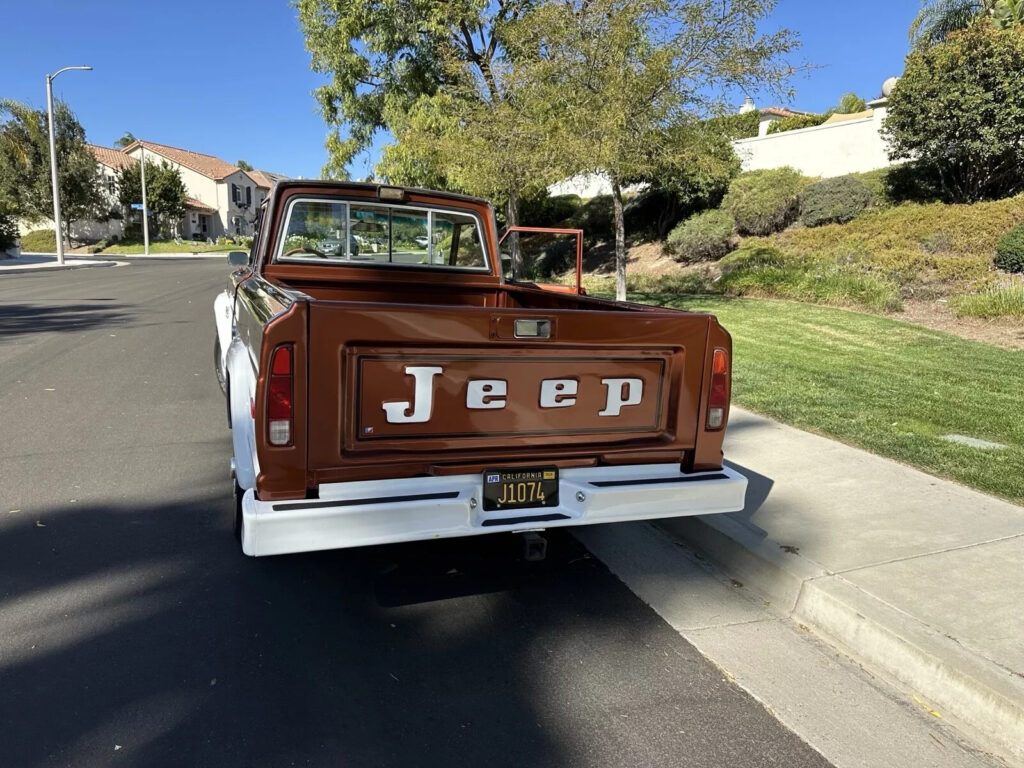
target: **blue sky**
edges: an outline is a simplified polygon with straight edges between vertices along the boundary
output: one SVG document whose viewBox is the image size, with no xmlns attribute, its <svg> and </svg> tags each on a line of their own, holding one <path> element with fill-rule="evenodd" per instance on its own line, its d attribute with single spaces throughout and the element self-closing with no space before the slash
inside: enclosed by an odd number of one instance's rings
<svg viewBox="0 0 1024 768">
<path fill-rule="evenodd" d="M 45 74 L 67 65 L 92 64 L 94 72 L 67 72 L 54 81 L 55 95 L 68 101 L 85 128 L 89 142 L 109 146 L 126 131 L 145 139 L 215 155 L 231 162 L 244 159 L 257 167 L 294 176 L 317 177 L 326 156 L 322 144 L 326 131 L 311 94 L 323 79 L 311 71 L 294 10 L 286 0 L 140 2 L 124 0 L 0 0 L 0 96 L 45 106 Z M 834 104 L 842 93 L 851 90 L 868 99 L 877 95 L 884 79 L 900 72 L 907 49 L 907 29 L 919 6 L 918 0 L 861 0 L 855 3 L 823 3 L 818 0 L 781 0 L 768 26 L 792 28 L 804 43 L 798 57 L 817 68 L 795 80 L 797 95 L 790 107 L 819 112 Z M 370 152 L 351 167 L 354 178 L 369 174 L 377 152 Z M 761 107 L 772 100 L 754 97 Z"/>
</svg>

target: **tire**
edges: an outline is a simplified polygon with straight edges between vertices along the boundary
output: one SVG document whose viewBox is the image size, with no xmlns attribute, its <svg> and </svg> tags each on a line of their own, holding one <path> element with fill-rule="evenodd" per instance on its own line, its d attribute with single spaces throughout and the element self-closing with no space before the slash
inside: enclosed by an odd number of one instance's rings
<svg viewBox="0 0 1024 768">
<path fill-rule="evenodd" d="M 233 529 L 236 540 L 241 544 L 243 529 L 242 500 L 244 492 L 238 484 L 237 480 L 233 479 L 233 498 L 234 520 Z"/>
<path fill-rule="evenodd" d="M 218 382 L 223 394 L 227 395 L 227 390 L 225 377 L 221 363 L 221 347 L 219 337 L 215 331 L 214 354 L 214 366 L 215 372 Z"/>
</svg>

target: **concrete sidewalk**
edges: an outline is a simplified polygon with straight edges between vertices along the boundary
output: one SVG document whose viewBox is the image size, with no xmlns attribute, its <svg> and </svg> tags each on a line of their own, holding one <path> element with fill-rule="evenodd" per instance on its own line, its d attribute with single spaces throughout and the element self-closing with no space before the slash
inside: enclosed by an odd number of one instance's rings
<svg viewBox="0 0 1024 768">
<path fill-rule="evenodd" d="M 76 269 L 96 267 L 107 267 L 116 265 L 116 261 L 109 259 L 97 259 L 81 258 L 66 254 L 64 266 L 58 263 L 56 254 L 23 253 L 16 258 L 8 258 L 0 259 L 0 275 L 9 274 L 18 274 L 31 272 Z"/>
<path fill-rule="evenodd" d="M 726 448 L 727 459 L 750 479 L 746 509 L 740 513 L 664 521 L 658 525 L 673 536 L 696 546 L 748 587 L 760 592 L 781 610 L 898 687 L 929 713 L 953 722 L 977 742 L 1014 763 L 1024 762 L 1024 508 L 983 494 L 837 442 L 782 425 L 766 418 L 733 408 Z"/>
</svg>

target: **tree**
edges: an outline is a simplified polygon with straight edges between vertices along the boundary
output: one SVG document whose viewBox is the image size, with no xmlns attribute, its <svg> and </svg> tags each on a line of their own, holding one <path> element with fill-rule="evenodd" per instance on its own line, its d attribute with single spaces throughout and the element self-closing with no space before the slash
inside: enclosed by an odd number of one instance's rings
<svg viewBox="0 0 1024 768">
<path fill-rule="evenodd" d="M 910 27 L 909 36 L 914 47 L 929 47 L 945 41 L 952 33 L 965 29 L 980 17 L 988 17 L 995 28 L 1004 29 L 1016 26 L 1024 25 L 1024 0 L 922 0 L 922 8 Z"/>
<path fill-rule="evenodd" d="M 843 94 L 834 110 L 832 114 L 854 114 L 865 111 L 867 107 L 866 101 L 852 92 Z"/>
<path fill-rule="evenodd" d="M 187 192 L 179 170 L 166 161 L 158 163 L 146 159 L 145 167 L 147 207 L 150 215 L 156 219 L 154 230 L 176 236 L 176 225 L 186 210 Z M 141 165 L 136 162 L 117 171 L 118 198 L 127 215 L 133 205 L 142 201 L 141 177 Z"/>
<path fill-rule="evenodd" d="M 332 80 L 315 92 L 326 122 L 335 128 L 327 138 L 328 161 L 322 172 L 331 178 L 348 177 L 344 167 L 361 151 L 369 147 L 377 130 L 386 128 L 396 134 L 422 129 L 424 123 L 437 115 L 437 105 L 422 101 L 441 93 L 444 103 L 458 105 L 461 114 L 481 115 L 477 108 L 494 107 L 494 113 L 484 116 L 492 122 L 498 114 L 509 115 L 500 105 L 510 103 L 510 96 L 497 71 L 505 54 L 505 34 L 533 6 L 536 0 L 496 0 L 492 2 L 423 3 L 418 0 L 368 0 L 356 4 L 347 0 L 297 0 L 297 8 L 314 70 L 329 75 Z M 424 164 L 424 155 L 437 155 L 430 148 L 404 160 L 392 153 L 387 167 Z M 521 189 L 507 189 L 509 223 L 517 223 L 516 206 Z M 346 125 L 349 134 L 343 138 L 339 126 Z M 410 115 L 414 108 L 420 112 L 418 117 Z"/>
<path fill-rule="evenodd" d="M 517 51 L 537 51 L 528 79 L 558 98 L 550 100 L 553 139 L 574 154 L 578 171 L 605 172 L 611 181 L 615 238 L 617 299 L 626 298 L 626 259 L 622 187 L 637 181 L 653 181 L 670 174 L 685 174 L 702 165 L 722 164 L 721 158 L 707 152 L 699 118 L 725 111 L 727 88 L 751 92 L 765 88 L 781 94 L 794 69 L 784 58 L 798 46 L 795 36 L 787 30 L 763 35 L 757 27 L 775 6 L 772 0 L 572 0 L 539 6 L 525 16 L 518 30 Z"/>
<path fill-rule="evenodd" d="M 1 100 L 0 105 L 0 203 L 12 213 L 31 222 L 43 221 L 53 216 L 53 207 L 47 117 L 46 112 L 12 100 Z M 60 192 L 63 221 L 61 236 L 66 240 L 71 222 L 86 218 L 102 218 L 106 214 L 97 163 L 85 140 L 85 131 L 65 103 L 57 101 L 54 106 L 56 151 L 58 163 L 58 184 Z"/>
<path fill-rule="evenodd" d="M 891 160 L 913 159 L 923 172 L 937 176 L 945 199 L 964 202 L 1009 195 L 1024 189 L 1024 84 L 1019 73 L 1024 70 L 1024 36 L 1015 31 L 1002 31 L 990 24 L 978 23 L 952 35 L 942 44 L 913 51 L 907 59 L 905 71 L 890 95 L 884 133 L 889 142 Z"/>
<path fill-rule="evenodd" d="M 125 132 L 121 137 L 114 142 L 115 147 L 123 148 L 128 146 L 137 141 L 136 137 L 130 132 Z"/>
<path fill-rule="evenodd" d="M 250 171 L 254 170 L 253 166 L 244 160 L 239 159 L 236 163 L 237 167 L 244 171 Z"/>
</svg>

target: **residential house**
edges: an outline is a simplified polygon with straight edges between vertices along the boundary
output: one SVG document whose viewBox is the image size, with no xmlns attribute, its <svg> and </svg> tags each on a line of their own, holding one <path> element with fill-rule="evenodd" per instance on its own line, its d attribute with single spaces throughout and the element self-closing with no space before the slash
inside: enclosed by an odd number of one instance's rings
<svg viewBox="0 0 1024 768">
<path fill-rule="evenodd" d="M 179 225 L 179 235 L 185 239 L 207 240 L 225 236 L 252 235 L 256 209 L 269 192 L 274 180 L 282 177 L 262 172 L 252 175 L 236 166 L 213 156 L 153 142 L 137 140 L 120 151 L 137 161 L 145 155 L 146 161 L 166 162 L 179 171 L 189 195 L 186 214 Z"/>
<path fill-rule="evenodd" d="M 808 177 L 832 177 L 890 167 L 889 148 L 882 132 L 883 125 L 887 112 L 888 96 L 896 82 L 896 78 L 891 78 L 882 85 L 882 96 L 868 103 L 866 110 L 853 114 L 835 114 L 819 126 L 768 134 L 767 130 L 770 123 L 785 116 L 782 112 L 794 112 L 774 107 L 760 110 L 762 118 L 758 136 L 731 142 L 741 162 L 744 171 L 792 166 Z M 756 108 L 749 99 L 739 111 L 746 112 Z"/>
</svg>

